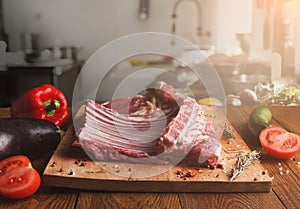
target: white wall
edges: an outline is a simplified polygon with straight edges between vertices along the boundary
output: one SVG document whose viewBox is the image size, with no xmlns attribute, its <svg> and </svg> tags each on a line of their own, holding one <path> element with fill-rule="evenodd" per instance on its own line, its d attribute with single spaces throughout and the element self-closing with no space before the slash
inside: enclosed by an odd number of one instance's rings
<svg viewBox="0 0 300 209">
<path fill-rule="evenodd" d="M 299 57 L 300 53 L 300 38 L 296 38 L 298 39 L 295 39 L 296 53 L 296 58 L 295 62 L 296 66 L 296 73 L 299 77 L 300 75 L 300 55 Z M 300 13 L 298 12 L 296 14 L 296 20 L 295 25 L 296 23 L 296 29 L 295 33 L 296 33 L 295 37 L 300 37 Z M 300 11 L 300 1 L 296 1 L 296 11 L 299 11 Z"/>
<path fill-rule="evenodd" d="M 137 18 L 139 0 L 3 0 L 4 18 L 5 29 L 6 33 L 15 36 L 25 32 L 38 33 L 41 35 L 41 47 L 47 47 L 57 45 L 62 45 L 67 46 L 72 45 L 83 47 L 82 56 L 86 58 L 90 56 L 95 50 L 107 43 L 121 36 L 133 33 L 146 31 L 171 32 L 172 17 L 171 17 L 172 9 L 176 0 L 150 0 L 150 16 L 148 20 L 143 21 Z M 212 31 L 212 44 L 216 44 L 217 51 L 225 53 L 227 49 L 235 44 L 234 35 L 237 29 L 249 22 L 247 15 L 252 12 L 252 7 L 249 7 L 252 0 L 199 0 L 202 6 L 201 15 L 204 32 L 208 31 Z M 187 1 L 181 4 L 178 10 L 179 21 L 177 23 L 177 34 L 185 38 L 189 38 L 195 35 L 196 31 L 196 10 L 192 2 Z M 211 42 L 206 39 L 202 42 Z"/>
<path fill-rule="evenodd" d="M 253 9 L 253 0 L 216 0 L 215 18 L 215 33 L 216 35 L 214 43 L 217 45 L 219 51 L 225 53 L 229 55 L 234 55 L 238 50 L 239 44 L 236 39 L 236 33 L 252 33 Z"/>
</svg>

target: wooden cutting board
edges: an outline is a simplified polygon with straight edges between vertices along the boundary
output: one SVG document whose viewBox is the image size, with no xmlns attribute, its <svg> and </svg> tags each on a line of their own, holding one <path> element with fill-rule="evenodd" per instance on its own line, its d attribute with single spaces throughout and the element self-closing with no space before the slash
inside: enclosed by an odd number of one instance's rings
<svg viewBox="0 0 300 209">
<path fill-rule="evenodd" d="M 259 161 L 255 161 L 248 167 L 235 180 L 230 181 L 229 173 L 236 160 L 236 156 L 238 152 L 246 153 L 250 151 L 247 145 L 233 128 L 227 120 L 227 124 L 232 128 L 235 135 L 235 139 L 222 137 L 221 141 L 222 145 L 222 154 L 225 164 L 224 168 L 218 168 L 213 170 L 206 167 L 183 166 L 167 167 L 160 165 L 146 165 L 114 162 L 100 162 L 96 163 L 90 160 L 89 158 L 81 148 L 71 146 L 74 140 L 74 129 L 71 124 L 66 133 L 50 160 L 43 173 L 43 184 L 58 187 L 75 188 L 88 190 L 109 191 L 152 192 L 269 192 L 271 189 L 271 182 L 272 180 Z M 191 171 L 197 174 L 192 177 L 182 177 L 176 173 L 179 170 L 185 172 Z M 162 170 L 166 171 L 154 176 L 139 178 L 145 174 L 155 171 L 160 171 Z M 225 122 L 220 119 L 220 124 Z"/>
</svg>

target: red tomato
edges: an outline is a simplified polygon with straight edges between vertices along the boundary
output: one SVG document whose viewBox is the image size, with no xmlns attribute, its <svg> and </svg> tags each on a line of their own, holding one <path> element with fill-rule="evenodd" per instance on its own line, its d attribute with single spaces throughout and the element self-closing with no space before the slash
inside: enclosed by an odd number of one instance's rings
<svg viewBox="0 0 300 209">
<path fill-rule="evenodd" d="M 287 132 L 286 130 L 280 127 L 272 126 L 274 127 L 269 127 L 262 130 L 259 136 L 259 139 L 262 146 L 265 151 L 271 156 L 281 159 L 286 159 L 295 156 L 300 149 L 300 136 L 296 134 Z"/>
<path fill-rule="evenodd" d="M 5 159 L 0 162 L 0 177 L 4 175 L 12 170 L 17 169 L 15 168 L 30 166 L 31 168 L 31 164 L 30 161 L 28 157 L 21 155 L 17 155 L 19 156 L 15 156 L 9 157 Z"/>
<path fill-rule="evenodd" d="M 0 162 L 0 194 L 8 198 L 15 199 L 19 199 L 31 196 L 33 194 L 37 191 L 41 183 L 41 179 L 39 174 L 31 165 L 30 161 L 27 157 L 18 155 L 16 156 L 10 157 Z"/>
<path fill-rule="evenodd" d="M 280 127 L 275 126 L 271 126 L 273 127 L 269 127 L 264 129 L 260 132 L 260 137 L 264 138 L 264 141 L 268 144 L 273 144 L 274 141 L 277 136 L 279 135 L 287 132 L 286 130 Z"/>
</svg>

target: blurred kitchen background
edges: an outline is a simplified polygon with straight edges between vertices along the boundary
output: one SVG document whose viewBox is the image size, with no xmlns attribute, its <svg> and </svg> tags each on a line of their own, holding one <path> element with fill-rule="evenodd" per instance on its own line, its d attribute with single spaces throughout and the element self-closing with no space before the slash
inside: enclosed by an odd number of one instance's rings
<svg viewBox="0 0 300 209">
<path fill-rule="evenodd" d="M 300 1 L 295 0 L 148 0 L 20 0 L 0 0 L 0 39 L 4 41 L 0 43 L 0 106 L 9 106 L 15 98 L 30 88 L 37 86 L 43 83 L 52 83 L 64 92 L 71 103 L 74 84 L 81 69 L 85 62 L 95 51 L 109 42 L 126 35 L 141 32 L 163 32 L 177 35 L 195 44 L 208 57 L 220 76 L 226 94 L 237 94 L 241 90 L 245 88 L 253 89 L 257 82 L 264 82 L 287 78 L 289 83 L 297 84 L 300 71 Z M 174 62 L 168 57 L 158 56 L 139 56 L 125 60 L 128 65 L 122 65 L 122 73 L 116 73 L 108 76 L 100 99 L 109 99 L 114 87 L 109 85 L 118 82 L 128 72 L 132 72 L 132 68 L 139 69 L 153 65 L 176 71 L 181 71 L 185 67 Z M 193 53 L 184 50 L 173 56 L 183 56 L 195 64 L 200 63 L 193 59 Z M 201 88 L 201 85 L 190 83 L 195 88 Z"/>
</svg>

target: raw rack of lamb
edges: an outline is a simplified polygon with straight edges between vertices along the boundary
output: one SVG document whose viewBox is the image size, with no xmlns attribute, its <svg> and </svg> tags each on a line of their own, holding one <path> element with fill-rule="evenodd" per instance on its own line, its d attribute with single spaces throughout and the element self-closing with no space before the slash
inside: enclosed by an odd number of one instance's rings
<svg viewBox="0 0 300 209">
<path fill-rule="evenodd" d="M 149 90 L 144 95 L 140 95 L 114 100 L 101 104 L 91 100 L 86 100 L 84 120 L 82 127 L 78 130 L 76 134 L 81 147 L 95 160 L 112 161 L 123 161 L 132 163 L 155 164 L 177 164 L 181 163 L 193 165 L 206 164 L 213 168 L 222 164 L 221 151 L 221 145 L 213 127 L 205 115 L 204 109 L 193 98 L 186 96 L 181 96 L 172 86 L 160 81 L 155 88 Z"/>
</svg>

